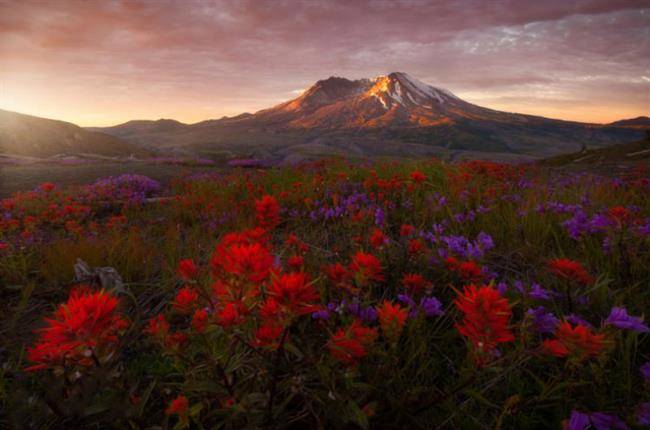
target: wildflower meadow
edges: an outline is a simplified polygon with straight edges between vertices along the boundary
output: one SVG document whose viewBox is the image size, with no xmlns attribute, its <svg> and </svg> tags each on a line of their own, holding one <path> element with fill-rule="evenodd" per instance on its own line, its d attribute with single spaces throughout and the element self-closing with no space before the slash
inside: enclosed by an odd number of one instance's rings
<svg viewBox="0 0 650 430">
<path fill-rule="evenodd" d="M 635 429 L 650 425 L 650 330 L 643 316 L 650 311 L 650 181 L 647 169 L 638 168 L 620 177 L 544 169 L 533 164 L 510 165 L 476 161 L 451 164 L 437 160 L 353 162 L 331 159 L 292 166 L 259 169 L 236 167 L 180 176 L 164 185 L 144 176 L 124 175 L 102 179 L 88 185 L 63 187 L 48 182 L 0 201 L 0 259 L 1 313 L 0 428 L 68 429 L 229 429 L 256 428 L 325 429 Z"/>
</svg>

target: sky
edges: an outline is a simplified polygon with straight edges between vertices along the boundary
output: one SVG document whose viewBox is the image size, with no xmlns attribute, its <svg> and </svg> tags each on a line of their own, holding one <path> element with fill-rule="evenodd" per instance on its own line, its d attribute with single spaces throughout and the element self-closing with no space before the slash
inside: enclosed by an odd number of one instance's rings
<svg viewBox="0 0 650 430">
<path fill-rule="evenodd" d="M 469 102 L 495 109 L 570 120 L 601 123 L 650 114 L 650 0 L 574 0 L 344 1 L 220 1 L 0 0 L 0 108 L 90 126 L 114 125 L 133 119 L 171 118 L 190 123 L 260 110 L 290 99 L 320 79 L 335 75 L 355 79 L 403 71 L 431 85 L 445 88 Z"/>
</svg>

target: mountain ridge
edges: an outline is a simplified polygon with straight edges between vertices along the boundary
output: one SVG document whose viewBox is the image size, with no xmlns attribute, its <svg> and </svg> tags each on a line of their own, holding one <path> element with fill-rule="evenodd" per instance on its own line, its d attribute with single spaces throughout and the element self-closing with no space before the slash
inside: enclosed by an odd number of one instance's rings
<svg viewBox="0 0 650 430">
<path fill-rule="evenodd" d="M 359 156 L 394 155 L 428 156 L 464 152 L 486 153 L 498 158 L 502 155 L 541 158 L 578 150 L 586 146 L 596 147 L 634 140 L 641 137 L 640 129 L 560 120 L 524 114 L 498 111 L 464 101 L 446 89 L 426 84 L 403 72 L 394 72 L 369 79 L 351 79 L 335 76 L 317 81 L 295 98 L 256 112 L 180 126 L 170 132 L 160 132 L 153 128 L 144 131 L 131 127 L 112 127 L 95 129 L 114 135 L 127 141 L 152 148 L 199 153 L 206 156 L 229 157 L 247 156 L 285 158 L 296 158 L 335 154 Z"/>
</svg>

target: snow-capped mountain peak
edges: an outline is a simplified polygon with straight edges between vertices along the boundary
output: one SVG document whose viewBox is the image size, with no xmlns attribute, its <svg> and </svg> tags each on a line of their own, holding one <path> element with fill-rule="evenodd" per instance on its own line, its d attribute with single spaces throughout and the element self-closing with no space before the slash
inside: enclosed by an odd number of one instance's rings
<svg viewBox="0 0 650 430">
<path fill-rule="evenodd" d="M 420 106 L 433 109 L 436 103 L 440 105 L 451 99 L 459 100 L 452 93 L 447 90 L 436 88 L 426 84 L 418 80 L 403 72 L 394 72 L 387 75 L 378 77 L 373 80 L 374 84 L 366 93 L 369 97 L 374 97 L 382 104 L 385 109 L 389 109 L 397 104 L 405 107 Z"/>
</svg>

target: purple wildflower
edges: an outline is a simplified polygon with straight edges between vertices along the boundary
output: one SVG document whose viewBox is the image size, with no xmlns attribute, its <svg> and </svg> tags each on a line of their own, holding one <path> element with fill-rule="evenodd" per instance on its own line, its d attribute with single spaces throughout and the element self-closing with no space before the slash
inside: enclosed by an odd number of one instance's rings
<svg viewBox="0 0 650 430">
<path fill-rule="evenodd" d="M 531 288 L 529 292 L 530 297 L 534 299 L 541 300 L 550 300 L 551 298 L 549 291 L 543 288 L 542 288 L 539 284 L 535 283 L 531 285 Z"/>
<path fill-rule="evenodd" d="M 605 321 L 605 324 L 609 324 L 621 329 L 625 329 L 640 332 L 648 332 L 650 329 L 647 325 L 643 323 L 643 317 L 636 317 L 629 315 L 624 307 L 613 307 L 609 316 Z"/>
<path fill-rule="evenodd" d="M 601 412 L 594 412 L 589 415 L 592 424 L 596 430 L 625 430 L 630 428 L 619 418 L 615 415 L 606 414 Z"/>
<path fill-rule="evenodd" d="M 573 410 L 571 413 L 569 421 L 567 430 L 585 430 L 590 423 L 589 416 L 586 414 Z"/>
<path fill-rule="evenodd" d="M 439 316 L 443 314 L 444 312 L 442 308 L 442 304 L 437 298 L 433 297 L 426 297 L 422 299 L 420 304 L 424 312 L 427 317 Z"/>
<path fill-rule="evenodd" d="M 551 333 L 555 332 L 556 326 L 558 325 L 559 321 L 553 313 L 547 312 L 543 305 L 533 309 L 529 309 L 526 313 L 532 317 L 535 328 L 539 333 Z"/>
<path fill-rule="evenodd" d="M 504 282 L 499 282 L 497 285 L 497 291 L 500 293 L 498 294 L 504 295 L 508 288 L 506 283 Z"/>
</svg>

